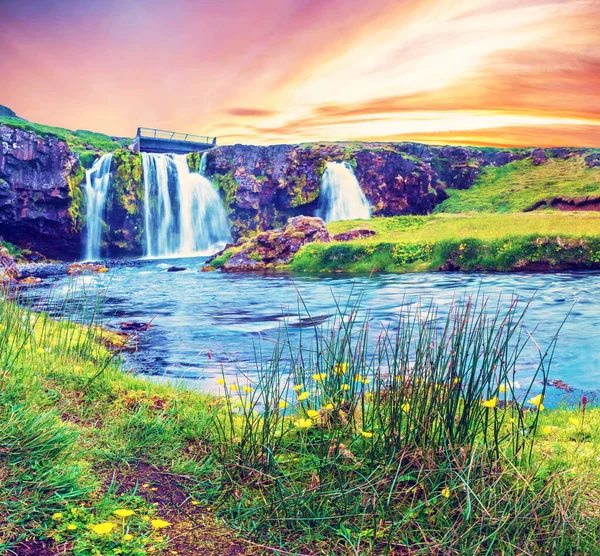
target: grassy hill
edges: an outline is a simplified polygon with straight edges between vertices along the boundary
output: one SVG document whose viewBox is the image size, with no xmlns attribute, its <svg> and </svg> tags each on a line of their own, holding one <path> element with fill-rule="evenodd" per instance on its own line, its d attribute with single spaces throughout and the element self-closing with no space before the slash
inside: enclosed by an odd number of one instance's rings
<svg viewBox="0 0 600 556">
<path fill-rule="evenodd" d="M 501 167 L 489 167 L 483 169 L 472 187 L 466 190 L 446 189 L 449 198 L 437 207 L 436 212 L 449 213 L 482 212 L 509 212 L 529 210 L 544 202 L 549 205 L 554 198 L 581 200 L 591 197 L 600 197 L 600 169 L 587 167 L 583 156 L 575 156 L 568 159 L 551 158 L 536 167 L 530 158 L 513 162 Z"/>
</svg>

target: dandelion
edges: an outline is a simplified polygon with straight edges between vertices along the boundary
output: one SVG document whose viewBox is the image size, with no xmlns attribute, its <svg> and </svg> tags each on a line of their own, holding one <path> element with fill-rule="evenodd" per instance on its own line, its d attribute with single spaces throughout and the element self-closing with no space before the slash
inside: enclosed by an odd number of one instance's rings
<svg viewBox="0 0 600 556">
<path fill-rule="evenodd" d="M 325 411 L 330 411 L 334 409 L 334 407 L 332 403 L 327 403 L 322 409 Z"/>
<path fill-rule="evenodd" d="M 362 382 L 363 379 L 361 375 L 360 374 L 356 374 L 355 377 L 354 376 L 356 382 Z"/>
<path fill-rule="evenodd" d="M 308 410 L 307 411 L 307 415 L 312 419 L 318 418 L 320 415 L 319 411 L 318 411 L 310 409 Z"/>
<path fill-rule="evenodd" d="M 297 384 L 299 385 L 295 385 L 293 388 L 294 391 L 298 391 L 302 390 L 304 386 L 302 385 L 304 384 Z"/>
<path fill-rule="evenodd" d="M 124 509 L 118 509 L 113 512 L 113 514 L 119 517 L 124 518 L 128 517 L 136 513 L 132 510 Z"/>
<path fill-rule="evenodd" d="M 67 530 L 73 531 L 77 529 L 77 525 L 75 524 L 68 524 L 66 528 L 67 528 Z"/>
<path fill-rule="evenodd" d="M 482 405 L 487 408 L 496 408 L 498 404 L 498 399 L 496 396 L 488 400 L 482 401 Z"/>
<path fill-rule="evenodd" d="M 499 386 L 499 393 L 505 393 L 506 391 L 507 390 L 505 385 L 503 384 Z"/>
<path fill-rule="evenodd" d="M 222 378 L 220 378 L 216 380 L 217 384 L 221 385 L 225 385 L 226 383 L 226 381 Z"/>
<path fill-rule="evenodd" d="M 37 348 L 36 352 L 41 355 L 45 353 L 45 350 L 44 349 L 40 347 L 41 348 Z"/>
<path fill-rule="evenodd" d="M 63 513 L 61 512 L 57 512 L 52 515 L 52 519 L 55 520 L 61 520 L 63 516 Z"/>
<path fill-rule="evenodd" d="M 316 373 L 318 374 L 313 374 L 312 377 L 315 381 L 320 382 L 326 379 L 327 378 L 327 374 L 325 373 Z"/>
<path fill-rule="evenodd" d="M 309 393 L 307 392 L 303 392 L 298 396 L 298 400 L 300 401 L 304 401 L 305 400 L 309 397 Z"/>
<path fill-rule="evenodd" d="M 405 411 L 403 412 L 408 413 L 410 411 L 410 407 L 411 407 L 409 403 L 404 403 L 401 407 L 402 411 Z"/>
<path fill-rule="evenodd" d="M 362 380 L 363 384 L 365 384 L 366 385 L 370 383 L 372 381 L 369 379 L 364 379 Z"/>
<path fill-rule="evenodd" d="M 247 393 L 251 393 L 253 391 L 252 387 L 247 386 L 243 386 L 243 391 Z"/>
<path fill-rule="evenodd" d="M 164 520 L 158 519 L 152 519 L 151 522 L 152 527 L 157 530 L 168 527 L 172 524 L 171 523 Z"/>
<path fill-rule="evenodd" d="M 92 530 L 96 533 L 100 535 L 102 535 L 110 533 L 113 529 L 115 525 L 112 523 L 108 522 L 104 522 L 93 526 Z"/>
<path fill-rule="evenodd" d="M 372 432 L 364 431 L 365 430 L 361 431 L 362 436 L 366 438 L 370 438 L 374 435 L 373 434 Z"/>
<path fill-rule="evenodd" d="M 310 419 L 300 419 L 296 421 L 294 421 L 294 425 L 298 428 L 305 429 L 307 429 L 313 425 L 313 421 Z"/>
<path fill-rule="evenodd" d="M 131 534 L 126 534 L 123 536 L 123 540 L 125 541 L 129 541 L 133 539 L 133 535 Z"/>
<path fill-rule="evenodd" d="M 550 434 L 554 431 L 555 427 L 549 426 L 545 426 L 542 428 L 542 432 L 544 435 L 548 435 Z"/>
<path fill-rule="evenodd" d="M 280 400 L 278 405 L 279 407 L 279 409 L 286 409 L 288 406 L 289 405 L 287 401 L 283 400 Z"/>
<path fill-rule="evenodd" d="M 239 389 L 238 385 L 234 384 L 230 385 L 230 390 L 233 391 L 238 391 Z"/>
<path fill-rule="evenodd" d="M 542 394 L 540 394 L 528 400 L 527 403 L 528 403 L 537 407 L 539 411 L 543 411 L 544 409 L 543 401 L 544 397 Z"/>
<path fill-rule="evenodd" d="M 350 389 L 350 385 L 345 383 L 341 385 L 342 392 L 343 391 L 348 391 Z"/>
<path fill-rule="evenodd" d="M 579 421 L 575 418 L 571 417 L 570 419 L 569 417 L 569 423 L 575 426 L 579 426 Z"/>
<path fill-rule="evenodd" d="M 441 495 L 446 498 L 449 498 L 450 496 L 450 490 L 448 487 L 444 487 L 441 492 Z"/>
</svg>

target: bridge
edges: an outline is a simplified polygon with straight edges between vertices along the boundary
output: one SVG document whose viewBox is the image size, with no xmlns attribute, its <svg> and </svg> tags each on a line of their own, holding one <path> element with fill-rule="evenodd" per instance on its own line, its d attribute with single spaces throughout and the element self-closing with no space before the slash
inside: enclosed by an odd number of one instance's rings
<svg viewBox="0 0 600 556">
<path fill-rule="evenodd" d="M 161 153 L 174 153 L 183 154 L 191 152 L 201 152 L 217 146 L 217 137 L 201 136 L 174 132 L 150 128 L 145 128 L 141 127 L 137 129 L 137 133 L 133 143 L 134 152 Z"/>
</svg>

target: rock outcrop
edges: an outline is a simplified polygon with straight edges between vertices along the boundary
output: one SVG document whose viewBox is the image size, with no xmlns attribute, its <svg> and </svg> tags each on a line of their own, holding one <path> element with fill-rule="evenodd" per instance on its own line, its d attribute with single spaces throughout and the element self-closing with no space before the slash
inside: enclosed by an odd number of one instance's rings
<svg viewBox="0 0 600 556">
<path fill-rule="evenodd" d="M 0 124 L 0 235 L 21 247 L 27 247 L 51 256 L 68 258 L 80 253 L 80 236 L 74 219 L 75 195 L 81 195 L 77 185 L 84 177 L 83 169 L 79 168 L 78 155 L 72 152 L 66 143 L 53 136 L 41 137 L 34 133 Z"/>
<path fill-rule="evenodd" d="M 345 232 L 334 235 L 333 238 L 334 241 L 351 241 L 364 238 L 369 237 L 376 235 L 376 232 L 373 230 L 365 228 L 355 228 Z"/>
<path fill-rule="evenodd" d="M 240 241 L 235 246 L 230 246 L 207 262 L 207 265 L 215 264 L 220 258 L 223 262 L 217 265 L 225 272 L 239 272 L 265 270 L 289 263 L 294 255 L 303 245 L 313 242 L 330 242 L 332 238 L 322 219 L 314 217 L 299 216 L 289 219 L 283 228 L 259 233 L 253 238 L 247 241 Z"/>
</svg>

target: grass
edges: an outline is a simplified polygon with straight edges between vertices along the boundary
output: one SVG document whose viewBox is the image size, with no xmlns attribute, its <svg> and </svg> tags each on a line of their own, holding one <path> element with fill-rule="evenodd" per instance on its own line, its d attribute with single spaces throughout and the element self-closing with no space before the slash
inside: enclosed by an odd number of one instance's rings
<svg viewBox="0 0 600 556">
<path fill-rule="evenodd" d="M 104 134 L 82 130 L 73 131 L 68 129 L 44 125 L 31 122 L 20 118 L 4 117 L 0 117 L 0 124 L 5 124 L 11 127 L 33 132 L 43 137 L 51 136 L 55 136 L 59 139 L 63 140 L 76 152 L 82 153 L 87 150 L 110 151 L 125 147 L 129 144 L 129 140 L 114 141 L 110 136 Z"/>
<path fill-rule="evenodd" d="M 524 270 L 538 265 L 539 269 L 580 268 L 594 268 L 600 259 L 600 214 L 596 212 L 565 212 L 544 211 L 527 213 L 489 214 L 437 214 L 430 216 L 404 216 L 328 223 L 328 228 L 333 235 L 358 227 L 373 229 L 378 233 L 374 236 L 350 242 L 314 243 L 304 246 L 295 256 L 289 266 L 293 270 L 315 272 L 369 272 L 374 271 L 397 272 L 430 271 L 446 268 L 453 270 Z"/>
<path fill-rule="evenodd" d="M 340 305 L 331 325 L 308 327 L 303 333 L 302 348 L 289 344 L 284 327 L 274 351 L 263 355 L 257 345 L 257 368 L 252 381 L 241 372 L 237 383 L 223 384 L 223 397 L 213 397 L 151 383 L 123 372 L 114 354 L 104 347 L 102 331 L 81 302 L 80 322 L 93 322 L 91 328 L 49 319 L 5 299 L 0 302 L 0 516 L 0 551 L 32 548 L 79 554 L 219 553 L 233 550 L 238 553 L 351 554 L 597 553 L 598 533 L 600 411 L 593 409 L 539 411 L 536 396 L 545 392 L 537 383 L 525 392 L 514 388 L 515 373 L 526 336 L 520 332 L 523 309 L 515 303 L 501 309 L 476 299 L 457 303 L 445 321 L 439 321 L 434 305 L 401 315 L 399 329 L 372 330 L 367 312 L 352 304 Z M 547 378 L 553 343 L 540 352 L 537 381 Z M 158 518 L 169 524 L 158 531 L 151 523 Z M 124 518 L 113 513 L 121 508 L 135 512 Z M 237 541 L 232 527 L 251 542 Z"/>
<path fill-rule="evenodd" d="M 436 208 L 436 212 L 455 213 L 478 212 L 502 213 L 528 210 L 545 201 L 549 205 L 554 198 L 582 200 L 588 197 L 600 197 L 600 171 L 596 168 L 587 168 L 582 156 L 576 156 L 568 159 L 551 158 L 539 166 L 534 166 L 531 159 L 516 161 L 501 167 L 490 167 L 482 170 L 474 185 L 466 190 L 446 189 L 449 197 Z"/>
</svg>

